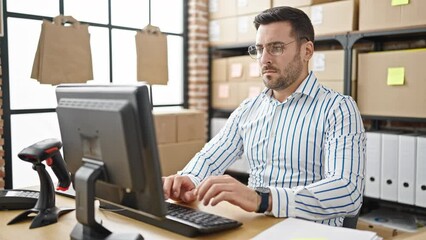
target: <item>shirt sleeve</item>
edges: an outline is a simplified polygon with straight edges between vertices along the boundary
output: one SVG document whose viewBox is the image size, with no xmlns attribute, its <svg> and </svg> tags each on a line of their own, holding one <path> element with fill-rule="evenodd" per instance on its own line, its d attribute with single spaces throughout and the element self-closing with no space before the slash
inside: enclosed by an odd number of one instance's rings
<svg viewBox="0 0 426 240">
<path fill-rule="evenodd" d="M 351 97 L 346 97 L 330 111 L 326 120 L 327 129 L 323 148 L 325 159 L 324 166 L 325 178 L 317 182 L 304 186 L 299 186 L 291 188 L 279 188 L 271 187 L 272 203 L 272 209 L 271 214 L 277 217 L 296 217 L 314 221 L 336 218 L 348 215 L 356 215 L 362 204 L 362 200 L 364 187 L 366 138 L 361 116 L 354 101 Z"/>
<path fill-rule="evenodd" d="M 191 160 L 182 171 L 177 174 L 189 176 L 196 186 L 200 184 L 202 180 L 209 176 L 213 175 L 215 176 L 223 174 L 227 168 L 239 158 L 243 152 L 243 140 L 240 134 L 239 127 L 241 118 L 248 101 L 244 101 L 229 117 L 225 125 L 216 136 L 211 139 Z"/>
</svg>

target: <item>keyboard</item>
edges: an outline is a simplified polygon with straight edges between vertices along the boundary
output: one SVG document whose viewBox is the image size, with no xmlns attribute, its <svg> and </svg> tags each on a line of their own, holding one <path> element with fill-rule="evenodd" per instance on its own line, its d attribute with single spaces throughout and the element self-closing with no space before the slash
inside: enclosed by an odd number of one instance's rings
<svg viewBox="0 0 426 240">
<path fill-rule="evenodd" d="M 19 210 L 30 209 L 34 207 L 39 197 L 39 191 L 12 189 L 14 190 L 7 189 L 9 190 L 0 190 L 0 210 Z"/>
<path fill-rule="evenodd" d="M 189 237 L 194 237 L 199 235 L 210 234 L 236 228 L 242 225 L 242 223 L 228 218 L 205 212 L 169 202 L 165 202 L 167 209 L 167 215 L 163 218 L 153 218 L 143 214 L 137 213 L 139 212 L 125 209 L 120 209 L 120 211 L 112 211 L 114 212 L 140 221 L 165 229 Z M 117 209 L 117 207 L 111 206 L 108 203 L 106 209 Z"/>
<path fill-rule="evenodd" d="M 231 219 L 197 210 L 191 208 L 176 204 L 166 202 L 167 208 L 167 213 L 166 218 L 171 220 L 194 227 L 194 231 L 198 231 L 200 233 L 212 233 L 232 228 L 235 228 L 243 224 Z"/>
</svg>

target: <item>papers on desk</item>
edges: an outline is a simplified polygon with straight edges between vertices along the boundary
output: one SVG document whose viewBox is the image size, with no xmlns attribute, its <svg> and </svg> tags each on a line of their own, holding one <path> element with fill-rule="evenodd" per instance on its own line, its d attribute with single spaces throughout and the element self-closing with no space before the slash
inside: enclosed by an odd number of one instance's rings
<svg viewBox="0 0 426 240">
<path fill-rule="evenodd" d="M 382 238 L 378 236 L 375 232 L 368 231 L 364 231 L 340 227 L 334 227 L 299 219 L 289 218 L 279 223 L 278 223 L 262 232 L 253 238 L 253 240 L 273 240 L 277 239 L 282 240 L 352 240 L 381 240 Z"/>
</svg>

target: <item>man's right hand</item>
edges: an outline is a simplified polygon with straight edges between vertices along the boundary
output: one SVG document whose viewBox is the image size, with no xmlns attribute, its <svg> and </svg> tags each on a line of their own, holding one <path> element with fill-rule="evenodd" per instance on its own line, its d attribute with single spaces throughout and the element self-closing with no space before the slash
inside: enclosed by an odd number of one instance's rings
<svg viewBox="0 0 426 240">
<path fill-rule="evenodd" d="M 163 184 L 163 190 L 165 199 L 169 199 L 169 198 L 176 201 L 181 201 L 186 203 L 190 203 L 196 200 L 196 196 L 194 193 L 195 189 L 195 185 L 188 176 L 183 176 L 175 174 L 176 175 L 172 175 L 165 177 L 162 178 Z"/>
</svg>

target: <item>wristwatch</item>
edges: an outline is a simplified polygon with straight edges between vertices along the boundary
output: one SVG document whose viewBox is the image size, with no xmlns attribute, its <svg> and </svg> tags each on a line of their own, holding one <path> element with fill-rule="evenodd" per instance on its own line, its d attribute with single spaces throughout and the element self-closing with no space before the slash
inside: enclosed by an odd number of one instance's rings
<svg viewBox="0 0 426 240">
<path fill-rule="evenodd" d="M 269 199 L 270 189 L 266 187 L 258 187 L 256 188 L 255 189 L 256 193 L 261 197 L 261 201 L 259 205 L 257 211 L 256 209 L 256 213 L 262 213 L 266 212 L 269 206 Z"/>
</svg>

